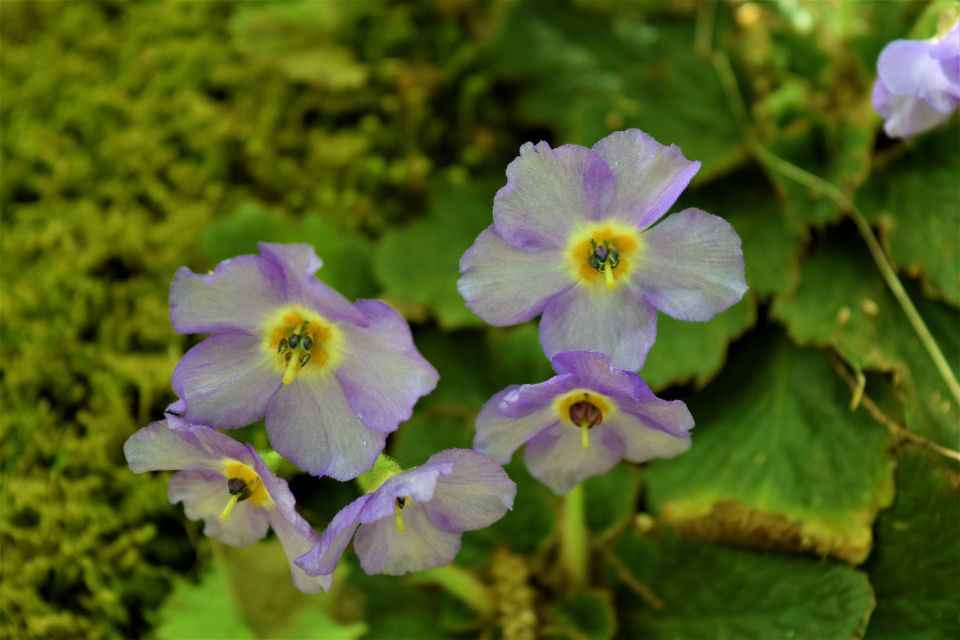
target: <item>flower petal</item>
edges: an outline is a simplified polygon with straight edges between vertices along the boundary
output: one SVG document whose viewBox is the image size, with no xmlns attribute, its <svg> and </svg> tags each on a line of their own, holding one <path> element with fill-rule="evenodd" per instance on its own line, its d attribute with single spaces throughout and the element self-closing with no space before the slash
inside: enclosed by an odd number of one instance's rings
<svg viewBox="0 0 960 640">
<path fill-rule="evenodd" d="M 583 448 L 579 429 L 560 423 L 537 435 L 526 447 L 525 460 L 532 475 L 548 486 L 556 493 L 562 495 L 587 478 L 605 473 L 614 467 L 624 454 L 624 444 L 619 433 L 602 424 L 589 431 L 589 447 Z"/>
<path fill-rule="evenodd" d="M 547 428 L 556 421 L 551 402 L 558 395 L 575 388 L 577 382 L 573 376 L 557 376 L 545 382 L 533 385 L 515 385 L 505 388 L 487 401 L 476 420 L 476 433 L 473 445 L 476 450 L 490 456 L 502 464 L 509 462 L 515 450 L 539 432 Z"/>
<path fill-rule="evenodd" d="M 360 515 L 370 498 L 368 494 L 356 499 L 338 512 L 325 530 L 319 542 L 315 544 L 307 551 L 295 560 L 295 564 L 311 576 L 332 574 L 357 529 L 360 524 Z"/>
<path fill-rule="evenodd" d="M 942 70 L 946 76 L 955 86 L 960 87 L 960 22 L 957 22 L 950 31 L 937 41 L 933 46 L 930 52 L 932 57 L 940 62 Z"/>
<path fill-rule="evenodd" d="M 668 315 L 682 320 L 705 321 L 739 301 L 747 290 L 744 274 L 744 264 L 740 238 L 730 224 L 721 218 L 696 209 L 688 209 L 672 215 L 645 233 L 645 251 L 637 266 L 631 283 L 647 302 Z"/>
<path fill-rule="evenodd" d="M 350 408 L 342 390 L 333 376 L 308 375 L 282 387 L 270 400 L 266 413 L 266 426 L 272 446 L 295 465 L 316 476 L 327 475 L 341 481 L 351 480 L 371 466 L 384 447 L 385 434 L 366 427 Z"/>
<path fill-rule="evenodd" d="M 548 358 L 564 351 L 578 350 L 593 351 L 609 354 L 614 365 L 624 369 L 638 369 L 643 365 L 646 355 L 656 338 L 656 314 L 652 306 L 636 300 L 627 287 L 619 287 L 612 291 L 596 287 L 576 287 L 554 298 L 544 311 L 540 324 L 540 341 Z"/>
<path fill-rule="evenodd" d="M 946 74 L 940 60 L 933 57 L 934 44 L 928 41 L 898 40 L 888 44 L 880 54 L 877 65 L 878 77 L 893 95 L 906 96 L 923 100 L 934 110 L 943 113 L 949 113 L 956 108 L 960 97 L 960 87 L 951 82 Z"/>
<path fill-rule="evenodd" d="M 884 131 L 889 138 L 904 138 L 919 134 L 934 128 L 950 119 L 951 113 L 942 113 L 931 108 L 925 101 L 915 97 L 894 95 L 883 85 L 882 81 L 878 79 L 874 85 L 872 96 L 872 102 L 875 109 L 884 119 Z"/>
<path fill-rule="evenodd" d="M 433 497 L 439 478 L 453 472 L 454 466 L 452 462 L 427 461 L 426 463 L 401 473 L 388 479 L 380 488 L 370 495 L 370 499 L 360 517 L 362 524 L 371 523 L 394 514 L 395 498 L 411 498 L 416 502 L 421 504 L 430 501 Z"/>
<path fill-rule="evenodd" d="M 364 571 L 368 574 L 402 575 L 409 572 L 418 571 L 449 564 L 455 557 L 460 547 L 460 534 L 445 531 L 437 527 L 431 522 L 422 505 L 412 501 L 403 511 L 405 529 L 403 533 L 399 532 L 393 517 L 386 517 L 372 523 L 362 525 L 355 536 L 354 547 Z"/>
<path fill-rule="evenodd" d="M 222 474 L 205 471 L 180 471 L 171 478 L 168 489 L 168 495 L 171 503 L 182 502 L 187 517 L 192 520 L 204 520 L 204 534 L 231 546 L 245 546 L 261 539 L 266 535 L 269 523 L 265 511 L 247 501 L 237 503 L 226 521 L 220 520 L 219 516 L 228 503 L 231 497 L 227 488 L 227 481 Z"/>
<path fill-rule="evenodd" d="M 431 500 L 423 505 L 430 519 L 437 527 L 447 531 L 458 532 L 484 528 L 499 520 L 512 507 L 516 493 L 516 485 L 493 459 L 471 450 L 463 449 L 449 449 L 436 454 L 429 459 L 427 463 L 453 463 L 453 472 L 439 477 Z"/>
<path fill-rule="evenodd" d="M 614 188 L 614 176 L 601 157 L 589 149 L 575 145 L 564 145 L 553 150 L 545 141 L 535 145 L 528 142 L 521 146 L 519 154 L 507 167 L 507 184 L 498 191 L 494 200 L 493 217 L 497 232 L 508 244 L 519 249 L 562 248 L 571 229 L 581 221 L 597 218 L 606 210 Z"/>
<path fill-rule="evenodd" d="M 377 300 L 360 300 L 354 305 L 368 317 L 367 327 L 345 324 L 341 326 L 346 336 L 343 360 L 335 374 L 353 411 L 367 427 L 386 433 L 394 431 L 400 423 L 409 419 L 417 400 L 434 389 L 438 379 L 438 373 L 416 349 L 408 323 L 389 306 Z"/>
<path fill-rule="evenodd" d="M 243 446 L 232 439 L 205 426 L 190 424 L 174 416 L 169 416 L 165 421 L 157 421 L 139 430 L 130 436 L 124 445 L 124 453 L 131 470 L 137 473 L 148 471 L 192 469 L 217 471 L 223 458 L 246 460 L 247 453 Z"/>
<path fill-rule="evenodd" d="M 561 251 L 556 249 L 534 250 L 517 249 L 506 244 L 491 226 L 482 232 L 460 260 L 461 276 L 457 284 L 458 290 L 470 309 L 488 323 L 498 326 L 512 325 L 527 321 L 538 315 L 553 296 L 572 286 L 573 282 L 569 274 Z"/>
<path fill-rule="evenodd" d="M 257 246 L 264 259 L 272 262 L 283 275 L 285 284 L 285 294 L 288 302 L 300 302 L 315 309 L 331 320 L 359 323 L 366 322 L 363 314 L 354 308 L 344 296 L 315 278 L 314 273 L 322 266 L 322 262 L 311 245 L 300 243 L 281 244 L 260 242 Z"/>
<path fill-rule="evenodd" d="M 596 143 L 593 148 L 607 163 L 616 177 L 616 192 L 608 213 L 642 229 L 652 224 L 667 212 L 698 171 L 701 163 L 688 161 L 676 145 L 664 146 L 647 134 L 637 129 L 614 132 Z"/>
<path fill-rule="evenodd" d="M 679 401 L 668 402 L 660 400 L 664 405 L 676 405 L 672 407 L 661 407 L 650 411 L 650 416 L 641 417 L 625 412 L 619 414 L 606 426 L 619 432 L 624 442 L 625 447 L 623 457 L 628 460 L 639 463 L 655 458 L 672 458 L 684 452 L 690 448 L 691 441 L 689 435 L 679 436 L 665 430 L 663 425 L 669 425 L 671 431 L 683 429 L 685 423 L 690 425 L 685 429 L 693 428 L 693 420 L 683 403 Z M 688 423 L 682 418 L 689 418 Z"/>
<path fill-rule="evenodd" d="M 281 385 L 280 374 L 275 371 L 266 355 L 262 351 L 262 338 L 238 333 L 227 333 L 211 336 L 188 351 L 177 365 L 173 377 L 173 389 L 186 404 L 185 419 L 219 428 L 230 428 L 244 426 L 262 417 L 269 400 Z"/>
<path fill-rule="evenodd" d="M 255 334 L 266 314 L 284 301 L 284 281 L 282 272 L 272 263 L 257 256 L 245 255 L 220 262 L 212 273 L 201 275 L 196 274 L 186 267 L 181 267 L 176 273 L 169 294 L 169 312 L 172 325 L 178 333 L 209 333 L 240 330 Z"/>
</svg>

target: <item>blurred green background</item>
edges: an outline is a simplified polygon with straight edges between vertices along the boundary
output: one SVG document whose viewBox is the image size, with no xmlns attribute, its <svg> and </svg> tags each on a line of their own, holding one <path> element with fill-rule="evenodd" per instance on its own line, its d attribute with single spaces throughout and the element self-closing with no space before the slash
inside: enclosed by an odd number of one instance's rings
<svg viewBox="0 0 960 640">
<path fill-rule="evenodd" d="M 909 142 L 887 140 L 868 101 L 877 55 L 890 39 L 931 36 L 955 2 L 596 0 L 169 2 L 1 0 L 0 5 L 0 125 L 2 129 L 2 349 L 0 636 L 14 638 L 590 638 L 960 638 L 960 466 L 923 442 L 960 449 L 960 409 L 885 283 L 841 201 L 849 197 L 861 208 L 952 367 L 960 362 L 960 131 L 955 124 Z M 642 373 L 661 395 L 688 400 L 698 423 L 691 452 L 677 459 L 638 467 L 625 464 L 587 483 L 587 519 L 593 535 L 591 589 L 569 594 L 556 568 L 558 499 L 529 476 L 518 456 L 507 470 L 520 487 L 515 510 L 491 529 L 466 534 L 456 566 L 492 607 L 480 607 L 437 576 L 367 577 L 350 558 L 329 595 L 298 596 L 275 540 L 240 551 L 214 545 L 166 499 L 166 474 L 133 476 L 120 449 L 133 430 L 163 415 L 175 362 L 197 339 L 175 335 L 167 319 L 167 289 L 178 265 L 204 271 L 226 257 L 254 251 L 257 240 L 311 242 L 327 264 L 318 276 L 350 297 L 384 297 L 412 322 L 420 349 L 442 373 L 439 387 L 389 441 L 389 452 L 408 467 L 449 446 L 469 446 L 476 410 L 506 384 L 540 381 L 550 374 L 532 326 L 489 329 L 465 308 L 455 289 L 458 258 L 491 219 L 492 197 L 523 141 L 591 144 L 611 131 L 638 126 L 704 166 L 675 209 L 694 205 L 729 219 L 743 239 L 750 292 L 742 302 L 705 325 L 660 319 L 660 337 Z M 318 530 L 358 491 L 354 485 L 312 478 L 284 466 L 302 512 Z M 262 425 L 230 433 L 266 447 Z M 797 167 L 838 187 L 830 196 Z"/>
</svg>

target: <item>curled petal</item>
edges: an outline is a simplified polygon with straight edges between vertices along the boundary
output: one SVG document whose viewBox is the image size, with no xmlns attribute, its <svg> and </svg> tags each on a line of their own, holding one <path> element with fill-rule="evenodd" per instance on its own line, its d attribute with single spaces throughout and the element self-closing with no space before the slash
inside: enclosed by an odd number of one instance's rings
<svg viewBox="0 0 960 640">
<path fill-rule="evenodd" d="M 462 258 L 460 264 L 461 276 L 457 284 L 460 293 L 469 308 L 484 320 L 496 326 L 517 324 L 531 319 L 540 313 L 553 296 L 572 286 L 572 280 L 567 270 L 562 252 L 556 249 L 530 250 L 516 249 L 505 242 L 491 226 L 483 231 Z"/>
<path fill-rule="evenodd" d="M 619 432 L 603 424 L 590 430 L 588 448 L 583 448 L 579 429 L 560 423 L 537 435 L 528 445 L 525 451 L 525 459 L 530 473 L 557 493 L 562 495 L 587 478 L 605 473 L 614 467 L 624 454 L 624 444 Z"/>
<path fill-rule="evenodd" d="M 185 419 L 219 428 L 230 428 L 244 426 L 262 417 L 269 400 L 280 385 L 280 375 L 273 369 L 269 360 L 262 350 L 262 338 L 238 333 L 227 333 L 211 336 L 188 351 L 177 365 L 173 377 L 173 388 L 186 405 Z"/>
<path fill-rule="evenodd" d="M 561 248 L 571 228 L 583 221 L 599 217 L 606 209 L 613 194 L 614 176 L 601 157 L 589 149 L 575 145 L 565 145 L 552 150 L 545 141 L 535 145 L 526 142 L 520 149 L 520 155 L 507 166 L 507 184 L 495 195 L 493 215 L 495 228 L 500 237 L 513 247 L 531 249 Z"/>
<path fill-rule="evenodd" d="M 433 496 L 424 506 L 431 521 L 445 531 L 459 532 L 484 528 L 499 520 L 512 507 L 516 492 L 516 486 L 499 464 L 492 459 L 475 451 L 463 449 L 450 449 L 436 454 L 429 459 L 428 463 L 453 464 L 453 472 L 439 477 Z"/>
<path fill-rule="evenodd" d="M 879 78 L 875 83 L 872 94 L 872 102 L 875 109 L 884 119 L 884 130 L 888 137 L 895 138 L 907 138 L 924 132 L 934 128 L 946 122 L 951 116 L 951 112 L 943 113 L 935 110 L 927 104 L 924 100 L 910 96 L 892 95 Z"/>
<path fill-rule="evenodd" d="M 403 509 L 404 529 L 402 533 L 398 530 L 393 517 L 386 517 L 369 524 L 362 525 L 355 536 L 354 547 L 365 573 L 372 574 L 402 575 L 406 573 L 447 565 L 455 558 L 460 546 L 460 534 L 442 530 L 432 523 L 423 506 L 415 502 Z"/>
<path fill-rule="evenodd" d="M 637 302 L 627 287 L 620 287 L 612 291 L 591 287 L 575 287 L 554 298 L 546 308 L 540 323 L 540 340 L 546 354 L 549 358 L 561 352 L 573 350 L 594 351 L 609 354 L 614 365 L 624 369 L 640 369 L 656 337 L 656 316 L 654 308 L 642 302 Z"/>
<path fill-rule="evenodd" d="M 608 427 L 619 432 L 624 443 L 624 458 L 637 463 L 656 458 L 672 458 L 688 450 L 691 444 L 689 435 L 678 436 L 664 430 L 662 425 L 669 424 L 672 431 L 682 430 L 682 423 L 677 416 L 655 415 L 648 419 L 628 413 L 621 413 L 610 422 Z M 676 413 L 685 413 L 688 418 L 689 413 L 681 401 L 673 401 L 684 408 Z M 692 417 L 688 425 L 693 426 Z M 661 401 L 665 404 L 674 404 Z"/>
<path fill-rule="evenodd" d="M 384 433 L 392 432 L 399 424 L 411 417 L 413 408 L 418 399 L 434 389 L 438 379 L 437 371 L 421 356 L 413 342 L 409 326 L 399 314 L 386 304 L 375 300 L 360 300 L 355 306 L 366 314 L 368 321 L 366 328 L 344 324 L 346 350 L 343 360 L 336 373 L 351 408 L 366 426 Z"/>
<path fill-rule="evenodd" d="M 219 516 L 231 498 L 227 485 L 227 479 L 221 474 L 212 472 L 191 470 L 178 472 L 171 478 L 168 489 L 168 495 L 171 503 L 182 502 L 187 517 L 192 520 L 204 520 L 204 534 L 231 546 L 245 546 L 261 539 L 266 535 L 269 524 L 266 512 L 247 501 L 237 503 L 226 520 L 221 520 Z"/>
<path fill-rule="evenodd" d="M 366 427 L 350 408 L 343 391 L 333 376 L 317 375 L 303 375 L 291 384 L 285 385 L 272 397 L 266 411 L 266 425 L 272 446 L 286 458 L 307 472 L 317 476 L 328 475 L 340 481 L 351 480 L 371 466 L 385 444 L 385 434 Z"/>
<path fill-rule="evenodd" d="M 131 469 L 136 473 L 148 471 L 194 469 L 218 471 L 220 462 L 224 457 L 247 461 L 249 455 L 244 447 L 232 439 L 208 427 L 188 423 L 174 416 L 169 416 L 163 421 L 155 422 L 135 432 L 124 444 L 124 454 Z"/>
<path fill-rule="evenodd" d="M 284 301 L 284 283 L 282 274 L 275 265 L 257 256 L 246 255 L 220 262 L 212 273 L 200 275 L 183 266 L 177 271 L 169 293 L 169 310 L 172 326 L 180 333 L 212 333 L 226 331 L 241 331 L 256 333 L 261 322 L 270 311 Z"/>
<path fill-rule="evenodd" d="M 371 496 L 366 495 L 358 498 L 339 511 L 327 527 L 320 540 L 302 555 L 295 560 L 295 564 L 311 576 L 332 574 L 357 529 L 360 524 L 360 516 Z"/>
<path fill-rule="evenodd" d="M 652 224 L 667 212 L 700 168 L 700 163 L 687 160 L 676 145 L 664 146 L 637 128 L 613 133 L 596 143 L 593 148 L 608 164 L 616 178 L 616 189 L 609 213 L 642 229 Z"/>
<path fill-rule="evenodd" d="M 681 320 L 705 321 L 739 301 L 747 289 L 744 274 L 744 264 L 740 238 L 729 224 L 723 219 L 696 209 L 688 209 L 670 216 L 644 234 L 646 240 L 644 253 L 638 262 L 632 283 L 646 301 L 661 311 Z"/>
<path fill-rule="evenodd" d="M 453 462 L 428 461 L 424 464 L 394 476 L 386 481 L 378 490 L 371 494 L 370 499 L 361 515 L 361 522 L 367 524 L 391 516 L 394 512 L 395 499 L 400 498 L 412 498 L 416 502 L 422 504 L 428 502 L 433 498 L 439 478 L 453 472 Z"/>
<path fill-rule="evenodd" d="M 881 53 L 877 63 L 878 77 L 893 95 L 910 97 L 920 99 L 927 103 L 932 109 L 941 113 L 949 113 L 956 108 L 960 97 L 960 87 L 949 80 L 940 61 L 933 57 L 934 44 L 928 41 L 898 40 L 889 44 Z"/>
<path fill-rule="evenodd" d="M 939 61 L 944 74 L 955 86 L 960 87 L 960 21 L 958 21 L 947 34 L 938 40 L 933 46 L 930 51 L 930 56 Z"/>
</svg>

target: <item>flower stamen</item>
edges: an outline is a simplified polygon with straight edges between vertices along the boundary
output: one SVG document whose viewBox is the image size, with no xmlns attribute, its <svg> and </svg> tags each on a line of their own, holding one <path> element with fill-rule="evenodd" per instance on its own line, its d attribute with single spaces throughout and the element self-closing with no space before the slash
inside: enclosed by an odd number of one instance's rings
<svg viewBox="0 0 960 640">
<path fill-rule="evenodd" d="M 259 487 L 260 481 L 258 475 L 253 482 L 254 486 L 251 488 L 243 478 L 237 477 L 232 477 L 228 479 L 227 487 L 231 497 L 226 506 L 219 516 L 220 521 L 226 522 L 237 504 L 250 498 Z"/>
<path fill-rule="evenodd" d="M 402 514 L 402 510 L 404 509 L 406 502 L 406 497 L 397 497 L 395 501 L 395 505 L 394 509 L 395 513 L 395 522 L 397 530 L 401 534 L 405 532 L 405 526 Z"/>
<path fill-rule="evenodd" d="M 275 362 L 283 384 L 288 385 L 295 381 L 309 364 L 311 372 L 321 373 L 328 372 L 339 363 L 342 350 L 343 336 L 338 326 L 310 309 L 297 305 L 292 305 L 278 310 L 264 326 L 265 339 L 264 346 Z"/>
</svg>

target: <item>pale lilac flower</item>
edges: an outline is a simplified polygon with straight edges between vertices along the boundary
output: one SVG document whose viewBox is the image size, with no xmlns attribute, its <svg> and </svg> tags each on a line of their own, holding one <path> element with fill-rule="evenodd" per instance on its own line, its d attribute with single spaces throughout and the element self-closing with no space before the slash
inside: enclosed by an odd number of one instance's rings
<svg viewBox="0 0 960 640">
<path fill-rule="evenodd" d="M 295 510 L 295 500 L 285 481 L 274 475 L 251 446 L 241 444 L 209 427 L 187 423 L 174 416 L 168 416 L 166 420 L 155 422 L 135 432 L 124 444 L 124 453 L 130 467 L 135 473 L 166 470 L 178 471 L 170 479 L 168 493 L 171 503 L 182 502 L 188 519 L 204 521 L 204 534 L 231 546 L 246 546 L 264 538 L 270 526 L 274 530 L 290 563 L 293 580 L 299 590 L 309 593 L 330 589 L 330 576 L 310 577 L 292 562 L 320 539 L 310 526 Z"/>
<path fill-rule="evenodd" d="M 405 320 L 384 302 L 362 299 L 351 305 L 344 297 L 311 276 L 322 264 L 308 244 L 259 244 L 260 255 L 246 255 L 221 262 L 212 273 L 198 276 L 185 267 L 178 270 L 170 291 L 170 318 L 177 332 L 213 334 L 184 355 L 173 375 L 173 386 L 181 400 L 169 408 L 190 421 L 225 429 L 244 426 L 266 416 L 266 426 L 273 448 L 301 468 L 315 475 L 328 475 L 340 481 L 352 479 L 370 466 L 383 448 L 386 436 L 411 415 L 416 400 L 434 389 L 438 376 L 434 368 L 418 353 Z"/>
<path fill-rule="evenodd" d="M 639 463 L 654 458 L 671 458 L 687 450 L 694 421 L 683 401 L 668 401 L 657 398 L 637 374 L 614 368 L 606 356 L 595 352 L 566 352 L 555 356 L 551 363 L 558 375 L 542 383 L 510 386 L 497 393 L 486 403 L 477 419 L 474 447 L 502 463 L 507 463 L 516 449 L 526 443 L 525 458 L 530 473 L 559 494 L 564 494 L 587 478 L 606 473 L 622 459 Z"/>
<path fill-rule="evenodd" d="M 928 40 L 896 40 L 887 45 L 880 54 L 877 65 L 878 76 L 873 88 L 872 99 L 874 108 L 884 119 L 884 131 L 891 137 L 907 137 L 927 131 L 947 121 L 960 104 L 960 23 L 956 23 L 950 31 L 941 37 Z"/>
<path fill-rule="evenodd" d="M 295 562 L 310 575 L 328 575 L 332 573 L 351 539 L 364 571 L 369 574 L 398 575 L 450 564 L 459 550 L 462 532 L 486 527 L 498 520 L 512 507 L 517 487 L 499 465 L 488 457 L 471 450 L 451 449 L 434 455 L 421 466 L 393 475 L 374 490 L 350 503 L 337 514 L 325 531 L 320 542 Z"/>
<path fill-rule="evenodd" d="M 590 148 L 567 144 L 552 150 L 546 142 L 522 145 L 519 156 L 507 168 L 507 184 L 495 195 L 492 225 L 482 232 L 461 260 L 458 287 L 471 311 L 497 327 L 525 322 L 542 313 L 539 338 L 548 356 L 573 349 L 608 353 L 617 367 L 639 369 L 656 337 L 656 310 L 682 320 L 705 321 L 738 301 L 746 290 L 740 239 L 727 221 L 697 209 L 686 209 L 653 226 L 664 215 L 698 170 L 700 163 L 688 161 L 676 146 L 665 147 L 637 129 L 610 134 Z"/>
</svg>

